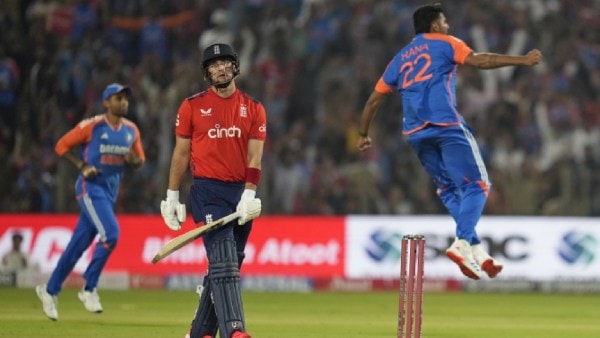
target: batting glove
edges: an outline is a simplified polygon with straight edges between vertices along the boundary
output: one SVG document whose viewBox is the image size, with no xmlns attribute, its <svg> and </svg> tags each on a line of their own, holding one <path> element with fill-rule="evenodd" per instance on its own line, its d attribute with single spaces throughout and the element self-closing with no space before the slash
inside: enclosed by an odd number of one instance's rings
<svg viewBox="0 0 600 338">
<path fill-rule="evenodd" d="M 251 189 L 245 189 L 236 208 L 240 215 L 238 219 L 238 224 L 242 225 L 256 218 L 260 215 L 262 206 L 261 200 L 255 197 L 256 192 Z"/>
<path fill-rule="evenodd" d="M 173 190 L 167 190 L 167 196 L 166 200 L 161 201 L 160 207 L 162 216 L 167 226 L 172 230 L 176 231 L 181 229 L 181 225 L 186 219 L 186 208 L 185 204 L 179 203 L 179 191 Z"/>
</svg>

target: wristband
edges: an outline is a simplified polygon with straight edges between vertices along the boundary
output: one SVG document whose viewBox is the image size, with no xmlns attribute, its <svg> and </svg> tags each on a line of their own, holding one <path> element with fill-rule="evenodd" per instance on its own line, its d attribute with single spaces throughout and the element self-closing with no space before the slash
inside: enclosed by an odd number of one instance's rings
<svg viewBox="0 0 600 338">
<path fill-rule="evenodd" d="M 167 200 L 170 200 L 179 201 L 179 191 L 177 190 L 167 190 Z"/>
<path fill-rule="evenodd" d="M 251 200 L 255 198 L 256 196 L 256 191 L 252 189 L 245 189 L 242 195 L 241 199 L 247 199 Z"/>
<path fill-rule="evenodd" d="M 358 135 L 362 137 L 366 137 L 368 136 L 368 132 L 363 132 L 365 133 L 358 131 Z"/>
<path fill-rule="evenodd" d="M 84 161 L 82 161 L 82 163 L 78 166 L 78 170 L 80 171 L 88 164 Z"/>
<path fill-rule="evenodd" d="M 258 186 L 259 183 L 261 178 L 261 169 L 249 167 L 247 168 L 246 169 L 246 181 L 247 183 L 251 183 L 257 186 Z"/>
</svg>

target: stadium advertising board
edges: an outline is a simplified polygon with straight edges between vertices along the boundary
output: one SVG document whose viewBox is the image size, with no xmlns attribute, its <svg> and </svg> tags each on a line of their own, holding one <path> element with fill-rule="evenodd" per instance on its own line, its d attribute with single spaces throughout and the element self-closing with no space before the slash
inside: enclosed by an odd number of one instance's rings
<svg viewBox="0 0 600 338">
<path fill-rule="evenodd" d="M 448 216 L 391 217 L 387 216 L 310 217 L 288 217 L 264 216 L 257 219 L 247 247 L 243 274 L 247 276 L 268 277 L 303 277 L 328 280 L 393 280 L 399 278 L 400 241 L 404 234 L 417 233 L 425 235 L 427 240 L 425 270 L 425 277 L 431 279 L 464 280 L 463 276 L 445 255 L 445 250 L 454 239 L 454 224 Z M 487 250 L 506 266 L 499 279 L 550 281 L 563 280 L 600 280 L 600 220 L 596 218 L 542 217 L 488 217 L 483 217 L 477 228 Z M 181 232 L 172 232 L 164 225 L 161 217 L 156 215 L 120 215 L 121 237 L 118 245 L 106 268 L 108 273 L 128 273 L 132 275 L 203 275 L 207 266 L 206 255 L 200 239 L 153 265 L 150 260 L 162 245 Z M 19 231 L 24 236 L 23 248 L 40 267 L 43 273 L 50 273 L 68 242 L 77 219 L 76 215 L 6 215 L 0 215 L 0 254 L 10 250 L 12 231 Z M 75 273 L 82 273 L 91 257 L 89 249 L 75 267 Z M 182 231 L 190 230 L 194 226 L 188 219 Z"/>
<path fill-rule="evenodd" d="M 499 278 L 504 279 L 542 280 L 585 280 L 600 279 L 600 218 L 552 217 L 492 217 L 488 216 L 481 219 L 477 229 L 484 245 L 494 257 L 504 264 L 505 268 Z M 346 239 L 346 276 L 350 278 L 398 278 L 400 261 L 400 244 L 402 236 L 406 234 L 423 234 L 427 238 L 425 269 L 425 278 L 450 278 L 463 279 L 462 275 L 454 264 L 450 264 L 444 252 L 454 239 L 455 226 L 451 218 L 443 216 L 401 217 L 352 216 L 347 218 Z"/>
<path fill-rule="evenodd" d="M 243 273 L 249 275 L 276 275 L 318 277 L 344 276 L 344 217 L 262 217 L 255 221 L 254 228 L 247 245 Z M 161 216 L 133 215 L 119 216 L 121 228 L 120 240 L 106 267 L 105 272 L 128 272 L 132 274 L 160 275 L 175 274 L 203 274 L 207 267 L 207 259 L 201 240 L 197 240 L 169 256 L 155 265 L 150 262 L 160 247 L 175 236 L 191 229 L 193 225 L 189 217 L 181 232 L 172 232 L 164 224 Z M 77 215 L 0 215 L 0 254 L 11 249 L 11 234 L 18 230 L 24 237 L 23 248 L 40 267 L 42 273 L 48 273 L 52 271 L 69 240 L 77 219 Z M 91 258 L 91 250 L 87 250 L 74 268 L 74 272 L 82 274 Z"/>
</svg>

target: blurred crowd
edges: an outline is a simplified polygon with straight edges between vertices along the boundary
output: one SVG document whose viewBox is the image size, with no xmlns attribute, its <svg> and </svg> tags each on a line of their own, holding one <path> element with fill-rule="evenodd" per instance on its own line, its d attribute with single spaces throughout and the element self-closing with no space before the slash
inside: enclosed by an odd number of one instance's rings
<svg viewBox="0 0 600 338">
<path fill-rule="evenodd" d="M 173 128 L 177 108 L 183 99 L 206 88 L 199 63 L 202 48 L 215 41 L 231 43 L 239 52 L 242 75 L 237 79 L 238 86 L 264 103 L 267 112 L 269 132 L 259 193 L 265 214 L 339 215 L 344 214 L 445 214 L 434 187 L 401 136 L 401 101 L 399 95 L 389 95 L 373 126 L 374 150 L 362 154 L 356 150 L 357 123 L 362 107 L 390 58 L 413 37 L 412 12 L 424 1 L 410 0 L 168 0 L 1 0 L 0 7 L 0 208 L 1 212 L 78 212 L 73 189 L 76 172 L 66 161 L 59 161 L 53 150 L 58 138 L 83 118 L 104 112 L 100 92 L 109 82 L 125 82 L 134 92 L 128 117 L 139 125 L 148 162 L 137 172 L 126 170 L 116 210 L 129 213 L 158 213 L 160 200 L 165 196 L 169 164 L 174 141 Z M 555 215 L 600 216 L 600 0 L 461 0 L 444 2 L 452 33 L 476 50 L 520 55 L 535 47 L 543 51 L 544 64 L 533 68 L 512 67 L 484 72 L 459 66 L 458 107 L 476 133 L 493 185 L 484 214 Z"/>
</svg>

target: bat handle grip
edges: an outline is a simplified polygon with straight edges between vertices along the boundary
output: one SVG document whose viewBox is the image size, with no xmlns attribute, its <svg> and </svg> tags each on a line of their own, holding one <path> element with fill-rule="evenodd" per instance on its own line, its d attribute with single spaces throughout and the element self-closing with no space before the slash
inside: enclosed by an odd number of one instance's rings
<svg viewBox="0 0 600 338">
<path fill-rule="evenodd" d="M 235 212 L 229 215 L 224 218 L 224 222 L 222 223 L 226 224 L 240 217 L 241 216 L 239 211 L 235 211 Z"/>
</svg>

